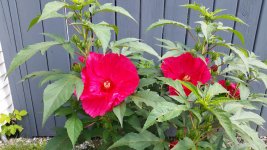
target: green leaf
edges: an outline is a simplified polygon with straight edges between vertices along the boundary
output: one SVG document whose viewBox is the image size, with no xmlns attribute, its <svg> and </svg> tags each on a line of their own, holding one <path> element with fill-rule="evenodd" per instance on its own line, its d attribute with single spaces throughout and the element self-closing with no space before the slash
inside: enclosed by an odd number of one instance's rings
<svg viewBox="0 0 267 150">
<path fill-rule="evenodd" d="M 108 3 L 104 4 L 101 6 L 95 11 L 92 13 L 95 14 L 101 12 L 116 12 L 126 16 L 130 18 L 136 22 L 136 21 L 131 15 L 128 11 L 121 7 L 117 6 L 113 6 L 112 3 Z"/>
<path fill-rule="evenodd" d="M 150 46 L 144 43 L 140 42 L 128 42 L 130 43 L 126 43 L 119 45 L 122 47 L 126 47 L 134 49 L 134 50 L 146 52 L 152 55 L 158 57 L 156 58 L 160 59 L 160 57 L 156 51 Z"/>
<path fill-rule="evenodd" d="M 240 94 L 240 99 L 245 100 L 249 97 L 250 93 L 250 91 L 249 87 L 248 87 L 244 84 L 240 83 L 242 84 L 239 84 Z"/>
<path fill-rule="evenodd" d="M 53 75 L 57 74 L 62 73 L 62 72 L 55 70 L 51 71 L 39 71 L 31 73 L 25 76 L 21 79 L 21 82 L 27 80 L 31 78 L 42 77 L 46 76 Z"/>
<path fill-rule="evenodd" d="M 147 91 L 140 91 L 134 94 L 129 97 L 138 107 L 142 108 L 142 103 L 145 103 L 147 106 L 156 107 L 158 103 L 164 102 L 165 100 L 165 99 L 161 97 L 155 92 L 150 91 L 146 90 Z"/>
<path fill-rule="evenodd" d="M 37 25 L 38 20 L 39 20 L 41 15 L 36 16 L 35 18 L 33 18 L 28 27 L 28 32 L 36 23 Z"/>
<path fill-rule="evenodd" d="M 216 23 L 212 23 L 208 24 L 203 21 L 199 21 L 195 23 L 199 23 L 201 25 L 201 29 L 204 36 L 207 41 L 211 38 L 212 34 L 217 28 L 217 24 Z"/>
<path fill-rule="evenodd" d="M 179 80 L 179 82 L 182 82 L 180 83 L 191 91 L 199 98 L 201 98 L 202 97 L 200 92 L 199 91 L 196 86 L 195 86 L 191 83 L 190 82 L 182 81 Z"/>
<path fill-rule="evenodd" d="M 182 140 L 178 140 L 180 141 L 171 149 L 174 150 L 196 150 L 195 144 L 194 143 L 190 138 L 186 137 Z"/>
<path fill-rule="evenodd" d="M 242 33 L 238 31 L 233 29 L 234 28 L 224 26 L 220 26 L 217 28 L 218 30 L 229 31 L 235 34 L 239 39 L 243 45 L 245 44 L 245 40 L 243 34 Z"/>
<path fill-rule="evenodd" d="M 72 58 L 74 58 L 74 49 L 72 47 L 70 42 L 66 41 L 66 40 L 65 38 L 58 35 L 53 34 L 49 33 L 43 33 L 44 35 L 60 43 L 65 43 L 61 45 L 63 46 L 62 47 L 69 53 Z"/>
<path fill-rule="evenodd" d="M 67 75 L 69 76 L 64 76 L 64 77 L 49 85 L 45 88 L 43 95 L 44 106 L 43 119 L 43 125 L 51 114 L 55 111 L 61 106 L 69 100 L 73 94 L 75 89 L 76 86 L 77 88 L 77 83 L 81 83 L 82 82 L 81 79 L 73 75 Z M 77 96 L 79 94 L 81 94 L 77 92 Z"/>
<path fill-rule="evenodd" d="M 102 45 L 103 51 L 105 53 L 110 41 L 111 37 L 111 31 L 110 33 L 111 28 L 105 25 L 101 24 L 91 24 L 89 25 L 90 27 L 96 35 L 99 40 L 100 40 Z"/>
<path fill-rule="evenodd" d="M 174 118 L 180 115 L 183 111 L 187 110 L 187 107 L 184 105 L 177 105 L 169 102 L 163 101 L 161 103 L 157 103 L 159 104 L 155 107 L 153 109 L 149 115 L 144 125 L 143 130 L 144 130 L 153 125 L 154 123 L 159 122 L 163 122 Z"/>
<path fill-rule="evenodd" d="M 263 140 L 259 138 L 258 133 L 248 125 L 244 124 L 240 124 L 239 122 L 232 122 L 234 123 L 234 127 L 237 131 L 238 130 L 239 135 L 241 136 L 243 141 L 246 143 L 248 143 L 249 147 L 251 147 L 253 149 L 257 150 L 261 150 L 266 149 L 266 145 Z"/>
<path fill-rule="evenodd" d="M 253 122 L 258 125 L 262 126 L 265 121 L 261 116 L 253 112 L 241 110 L 239 111 L 233 115 L 230 119 L 240 123 L 249 122 Z"/>
<path fill-rule="evenodd" d="M 27 115 L 27 111 L 25 110 L 21 110 L 19 113 L 20 116 L 26 116 Z"/>
<path fill-rule="evenodd" d="M 244 24 L 246 24 L 244 21 L 237 17 L 233 15 L 229 14 L 222 14 L 224 15 L 219 15 L 214 17 L 215 20 L 222 19 L 234 21 Z"/>
<path fill-rule="evenodd" d="M 224 111 L 219 109 L 209 109 L 210 112 L 215 115 L 221 125 L 224 129 L 226 133 L 231 140 L 232 142 L 237 143 L 236 136 L 236 135 L 233 129 L 231 120 L 230 119 L 228 114 L 227 116 L 227 112 Z"/>
<path fill-rule="evenodd" d="M 206 12 L 205 7 L 201 6 L 201 5 L 194 2 L 193 4 L 189 4 L 181 5 L 183 7 L 195 10 L 195 11 L 199 11 L 202 15 L 205 15 Z"/>
<path fill-rule="evenodd" d="M 226 43 L 226 44 L 221 43 L 219 44 L 218 45 L 226 47 L 234 51 L 241 59 L 245 66 L 247 72 L 249 72 L 249 67 L 248 60 L 246 56 L 242 51 L 243 50 L 239 49 L 231 44 L 230 43 Z"/>
<path fill-rule="evenodd" d="M 155 145 L 159 143 L 162 143 L 162 139 L 161 139 L 157 137 L 153 134 L 147 131 L 144 131 L 138 134 L 136 133 L 129 133 L 127 134 L 108 148 L 108 150 L 111 149 L 122 146 L 127 146 L 136 150 L 143 150 L 148 147 L 152 145 Z"/>
<path fill-rule="evenodd" d="M 122 103 L 118 106 L 113 109 L 114 114 L 115 114 L 118 119 L 120 123 L 122 128 L 123 128 L 123 118 L 125 114 L 126 110 L 126 103 L 124 102 Z"/>
<path fill-rule="evenodd" d="M 46 146 L 45 150 L 61 150 L 59 149 L 66 150 L 72 150 L 73 148 L 72 144 L 67 134 L 66 130 L 62 130 L 62 132 L 61 133 L 57 133 L 55 137 L 54 137 L 50 140 L 48 142 Z"/>
<path fill-rule="evenodd" d="M 175 57 L 179 56 L 184 53 L 184 51 L 170 50 L 172 51 L 168 51 L 162 56 L 161 60 L 165 60 L 163 59 L 170 57 Z"/>
<path fill-rule="evenodd" d="M 156 83 L 157 80 L 153 78 L 142 78 L 141 80 L 140 78 L 139 86 L 137 87 L 141 88 L 151 85 L 155 83 Z"/>
<path fill-rule="evenodd" d="M 73 109 L 70 107 L 60 107 L 59 109 L 55 111 L 55 116 L 66 116 L 73 113 Z"/>
<path fill-rule="evenodd" d="M 65 124 L 65 127 L 67 130 L 68 135 L 72 143 L 73 147 L 74 147 L 78 138 L 81 133 L 82 129 L 83 131 L 83 126 L 82 121 L 76 116 L 78 115 L 72 115 L 72 117 L 67 120 Z"/>
<path fill-rule="evenodd" d="M 162 26 L 168 25 L 172 25 L 187 29 L 190 29 L 190 27 L 182 23 L 176 21 L 170 20 L 160 19 L 160 20 L 150 25 L 147 29 L 148 30 L 149 30 Z"/>
<path fill-rule="evenodd" d="M 49 19 L 50 18 L 65 17 L 63 14 L 59 14 L 57 11 L 61 9 L 65 6 L 65 3 L 64 2 L 56 1 L 52 1 L 54 2 L 50 2 L 46 4 L 39 19 L 37 23 L 38 23 L 43 20 Z"/>
<path fill-rule="evenodd" d="M 181 95 L 182 97 L 186 97 L 186 95 L 183 88 L 181 84 L 178 80 L 173 80 L 168 78 L 160 77 L 158 79 L 162 81 L 166 84 L 174 88 L 178 93 L 178 95 Z"/>
<path fill-rule="evenodd" d="M 7 76 L 11 74 L 14 70 L 22 64 L 26 62 L 29 59 L 38 52 L 41 51 L 42 53 L 46 53 L 44 52 L 51 47 L 59 44 L 62 44 L 54 41 L 50 41 L 48 42 L 44 42 L 38 43 L 31 45 L 28 46 L 21 50 L 15 57 L 12 61 L 8 71 L 7 74 Z"/>
<path fill-rule="evenodd" d="M 217 95 L 224 93 L 229 93 L 222 85 L 218 83 L 214 83 L 213 85 L 210 85 L 209 90 L 208 88 L 207 95 L 208 95 L 210 99 Z"/>
</svg>

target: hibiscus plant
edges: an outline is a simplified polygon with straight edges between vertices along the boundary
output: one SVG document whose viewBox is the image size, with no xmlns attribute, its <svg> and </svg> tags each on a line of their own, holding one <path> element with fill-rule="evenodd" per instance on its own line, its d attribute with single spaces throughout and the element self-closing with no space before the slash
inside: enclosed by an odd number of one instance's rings
<svg viewBox="0 0 267 150">
<path fill-rule="evenodd" d="M 128 38 L 111 41 L 112 30 L 118 35 L 119 30 L 117 26 L 103 22 L 93 22 L 94 15 L 106 12 L 115 12 L 127 16 L 135 21 L 133 17 L 123 8 L 108 3 L 102 4 L 95 0 L 74 0 L 68 2 L 62 1 L 50 2 L 46 4 L 41 14 L 32 20 L 29 29 L 39 22 L 52 18 L 64 18 L 70 28 L 77 32 L 72 35 L 69 41 L 62 37 L 49 33 L 42 33 L 53 40 L 30 45 L 21 50 L 13 60 L 8 71 L 8 75 L 38 52 L 45 54 L 50 47 L 57 45 L 62 46 L 75 62 L 69 72 L 63 72 L 59 70 L 42 71 L 29 74 L 23 80 L 37 77 L 41 78 L 40 85 L 46 85 L 43 95 L 44 106 L 43 119 L 43 126 L 50 115 L 67 117 L 64 128 L 57 129 L 56 136 L 48 142 L 47 149 L 72 149 L 75 145 L 91 139 L 95 149 L 165 149 L 253 149 L 258 150 L 265 149 L 265 143 L 258 138 L 258 134 L 254 129 L 254 125 L 263 126 L 264 119 L 252 110 L 260 109 L 256 107 L 267 102 L 264 93 L 251 93 L 251 83 L 263 81 L 267 86 L 267 77 L 264 71 L 267 67 L 254 53 L 247 50 L 240 45 L 233 44 L 226 41 L 217 33 L 223 31 L 234 33 L 244 45 L 244 39 L 242 33 L 230 27 L 224 26 L 220 20 L 230 20 L 245 24 L 240 18 L 227 14 L 219 14 L 224 10 L 218 9 L 213 12 L 203 6 L 196 4 L 189 4 L 182 6 L 199 12 L 201 20 L 197 22 L 195 27 L 171 20 L 160 20 L 148 27 L 148 30 L 167 25 L 172 25 L 184 28 L 195 43 L 192 47 L 165 39 L 159 39 L 161 46 L 166 52 L 162 57 L 150 46 L 135 38 Z M 144 51 L 159 59 L 154 62 L 143 57 Z M 229 49 L 228 53 L 218 51 L 218 47 Z M 61 9 L 65 9 L 64 14 L 58 13 Z M 165 134 L 171 127 L 172 133 Z"/>
</svg>

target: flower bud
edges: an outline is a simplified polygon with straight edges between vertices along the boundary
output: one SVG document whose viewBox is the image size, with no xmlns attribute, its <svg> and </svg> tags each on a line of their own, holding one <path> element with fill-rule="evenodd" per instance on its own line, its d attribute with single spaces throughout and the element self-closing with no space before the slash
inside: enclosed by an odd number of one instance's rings
<svg viewBox="0 0 267 150">
<path fill-rule="evenodd" d="M 178 144 L 178 140 L 176 140 L 169 143 L 169 147 L 171 150 L 174 146 L 175 147 L 176 144 Z"/>
<path fill-rule="evenodd" d="M 73 63 L 72 68 L 73 71 L 80 73 L 82 70 L 82 68 L 81 64 L 77 63 Z"/>
<path fill-rule="evenodd" d="M 102 46 L 101 42 L 98 38 L 95 42 L 95 46 L 99 48 L 100 47 Z"/>
<path fill-rule="evenodd" d="M 213 72 L 217 72 L 218 68 L 218 66 L 216 65 L 215 65 L 211 66 L 212 73 Z"/>
</svg>

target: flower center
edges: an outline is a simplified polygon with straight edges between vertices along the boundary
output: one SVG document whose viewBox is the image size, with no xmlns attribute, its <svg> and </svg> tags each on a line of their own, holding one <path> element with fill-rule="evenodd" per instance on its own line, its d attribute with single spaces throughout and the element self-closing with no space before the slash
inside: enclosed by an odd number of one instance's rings
<svg viewBox="0 0 267 150">
<path fill-rule="evenodd" d="M 106 89 L 108 89 L 112 86 L 111 85 L 110 81 L 106 81 L 103 83 L 103 87 Z"/>
<path fill-rule="evenodd" d="M 183 81 L 190 81 L 191 77 L 189 75 L 185 75 L 183 78 Z"/>
</svg>

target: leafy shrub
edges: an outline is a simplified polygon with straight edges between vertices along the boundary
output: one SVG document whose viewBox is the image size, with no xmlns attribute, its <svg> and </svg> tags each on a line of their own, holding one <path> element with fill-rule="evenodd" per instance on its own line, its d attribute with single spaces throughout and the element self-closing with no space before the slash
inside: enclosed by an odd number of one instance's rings
<svg viewBox="0 0 267 150">
<path fill-rule="evenodd" d="M 254 53 L 247 50 L 240 45 L 233 44 L 226 41 L 216 33 L 223 31 L 233 33 L 240 39 L 241 43 L 245 42 L 242 33 L 230 27 L 224 26 L 220 20 L 230 20 L 245 24 L 242 20 L 229 14 L 219 14 L 224 10 L 218 9 L 213 12 L 203 6 L 196 4 L 189 4 L 182 6 L 199 12 L 201 20 L 197 22 L 195 27 L 171 20 L 160 20 L 147 28 L 149 30 L 166 25 L 172 25 L 184 28 L 196 43 L 192 47 L 165 39 L 159 39 L 166 52 L 161 58 L 151 47 L 135 38 L 127 38 L 111 42 L 111 30 L 118 34 L 119 28 L 103 21 L 98 23 L 91 22 L 94 15 L 104 12 L 116 12 L 134 19 L 125 9 L 108 3 L 102 5 L 96 0 L 74 0 L 70 3 L 63 1 L 54 1 L 46 4 L 41 15 L 37 16 L 30 24 L 29 29 L 37 23 L 47 19 L 59 17 L 66 19 L 69 26 L 73 27 L 77 34 L 72 35 L 71 40 L 67 41 L 62 37 L 48 33 L 43 34 L 54 40 L 31 45 L 21 50 L 11 63 L 8 74 L 25 62 L 38 52 L 44 53 L 52 46 L 61 45 L 73 58 L 75 54 L 79 59 L 72 67 L 71 71 L 67 73 L 58 70 L 35 72 L 26 76 L 24 80 L 36 77 L 41 77 L 40 85 L 52 82 L 45 88 L 43 97 L 44 103 L 43 126 L 50 115 L 66 116 L 67 120 L 63 129 L 57 129 L 55 137 L 48 142 L 47 149 L 71 149 L 77 144 L 89 139 L 101 139 L 101 142 L 95 142 L 96 149 L 125 149 L 129 147 L 133 149 L 246 149 L 252 148 L 258 150 L 265 149 L 265 144 L 258 137 L 258 133 L 251 128 L 251 122 L 260 126 L 264 123 L 263 118 L 250 110 L 257 110 L 258 104 L 266 103 L 265 94 L 250 92 L 252 82 L 262 81 L 267 85 L 265 70 L 267 69 L 267 65 L 258 59 Z M 151 54 L 163 62 L 158 66 L 152 61 L 143 57 L 144 52 Z M 170 126 L 174 127 L 176 134 L 173 141 L 164 133 Z M 217 46 L 232 50 L 230 54 L 216 51 Z M 64 14 L 57 13 L 61 9 L 66 9 L 68 13 Z"/>
<path fill-rule="evenodd" d="M 24 110 L 19 111 L 15 109 L 12 113 L 6 114 L 0 114 L 0 125 L 1 130 L 0 135 L 6 135 L 8 137 L 16 135 L 17 133 L 21 133 L 23 129 L 23 127 L 17 124 L 17 121 L 21 121 L 23 117 L 27 115 L 27 112 Z"/>
</svg>

